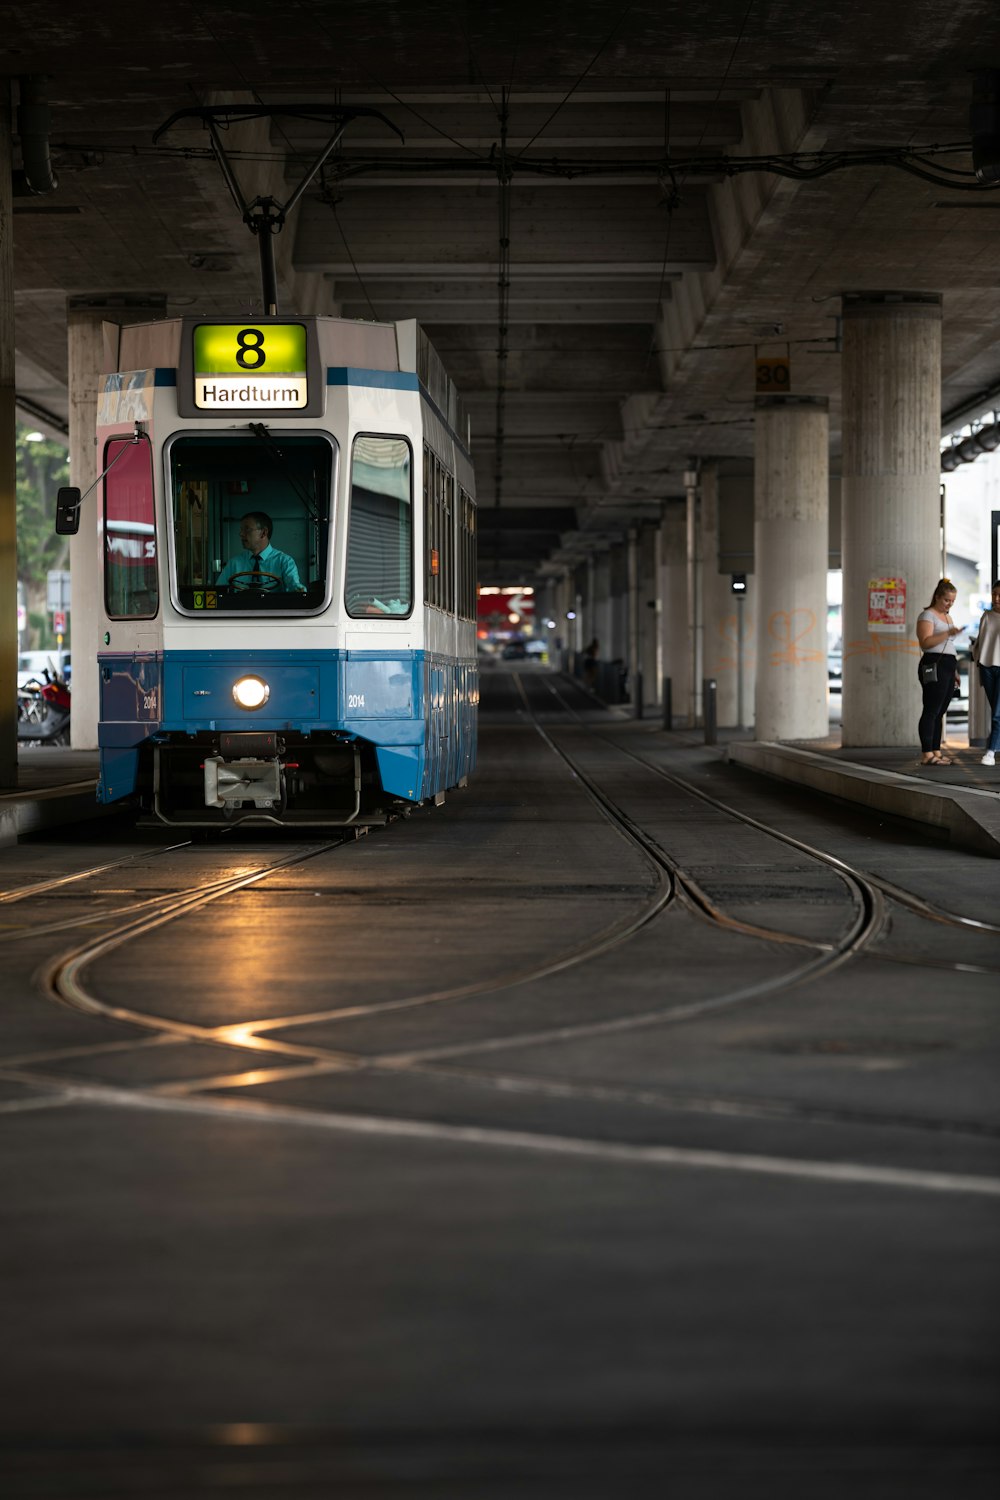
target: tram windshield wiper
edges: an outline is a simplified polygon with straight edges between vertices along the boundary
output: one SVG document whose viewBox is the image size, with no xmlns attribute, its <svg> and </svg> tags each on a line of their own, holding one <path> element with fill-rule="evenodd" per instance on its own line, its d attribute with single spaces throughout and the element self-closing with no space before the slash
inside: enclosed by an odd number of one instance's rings
<svg viewBox="0 0 1000 1500">
<path fill-rule="evenodd" d="M 268 454 L 301 502 L 312 522 L 318 525 L 320 517 L 308 493 L 301 485 L 287 463 L 280 449 L 264 424 L 250 422 L 249 427 L 254 436 L 263 443 Z"/>
</svg>

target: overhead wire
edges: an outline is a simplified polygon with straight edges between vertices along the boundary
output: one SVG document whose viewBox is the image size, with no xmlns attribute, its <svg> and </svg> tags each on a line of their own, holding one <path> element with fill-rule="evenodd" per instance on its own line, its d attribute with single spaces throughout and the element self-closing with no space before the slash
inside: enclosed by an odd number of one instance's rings
<svg viewBox="0 0 1000 1500">
<path fill-rule="evenodd" d="M 498 512 L 502 505 L 505 422 L 511 268 L 511 209 L 513 164 L 520 161 L 525 153 L 544 131 L 590 72 L 632 8 L 631 3 L 624 10 L 590 62 L 564 97 L 514 159 L 509 160 L 507 150 L 510 97 L 512 93 L 519 37 L 515 33 L 508 84 L 502 95 L 500 122 L 501 126 L 500 152 L 492 153 L 497 173 L 499 198 L 497 384 L 494 455 L 494 507 Z M 495 568 L 499 571 L 500 529 L 498 524 L 495 531 Z"/>
<path fill-rule="evenodd" d="M 547 129 L 549 125 L 584 81 L 621 27 L 634 6 L 631 2 L 626 6 L 590 61 L 555 108 L 515 158 L 515 162 L 519 162 L 538 138 Z"/>
<path fill-rule="evenodd" d="M 479 152 L 453 136 L 425 116 L 411 103 L 402 98 L 396 93 L 347 47 L 332 34 L 322 19 L 316 12 L 315 6 L 302 0 L 296 0 L 296 8 L 306 16 L 308 25 L 312 29 L 320 31 L 340 56 L 345 56 L 380 89 L 432 131 L 480 161 L 486 162 Z"/>
<path fill-rule="evenodd" d="M 562 176 L 609 175 L 617 171 L 658 172 L 665 185 L 668 218 L 651 340 L 646 359 L 664 352 L 692 353 L 753 346 L 737 343 L 673 348 L 656 344 L 656 331 L 668 266 L 674 216 L 683 186 L 694 172 L 733 175 L 748 171 L 770 172 L 795 180 L 812 180 L 852 166 L 893 166 L 948 190 L 975 191 L 993 190 L 966 170 L 947 167 L 932 157 L 968 149 L 970 143 L 826 153 L 797 153 L 754 158 L 694 157 L 670 163 L 671 100 L 669 87 L 664 92 L 664 141 L 662 162 L 536 162 L 526 161 L 527 153 L 585 81 L 634 8 L 631 3 L 622 10 L 590 61 L 523 148 L 513 157 L 508 150 L 510 100 L 517 54 L 517 37 L 512 54 L 510 81 L 501 101 L 501 147 L 486 157 L 429 119 L 362 64 L 358 67 L 388 96 L 436 134 L 497 175 L 499 191 L 498 232 L 498 318 L 495 503 L 499 507 L 502 500 L 502 455 L 505 421 L 511 276 L 511 187 L 515 168 Z M 344 162 L 342 147 L 338 178 L 374 170 L 452 170 L 461 162 L 420 159 L 411 163 L 380 160 Z M 331 209 L 352 269 L 373 318 L 378 315 L 359 268 L 324 172 L 323 197 Z M 260 163 L 279 162 L 299 153 L 286 133 L 277 122 L 274 127 L 287 146 L 286 156 L 261 150 L 230 153 L 235 161 Z M 199 7 L 193 7 L 200 21 L 252 97 L 262 104 L 261 98 Z M 718 101 L 726 85 L 756 1 L 749 0 L 714 97 Z M 474 55 L 471 37 L 465 28 L 470 59 L 494 108 L 497 104 Z M 182 157 L 215 156 L 211 149 L 161 148 L 163 153 Z M 334 45 L 335 39 L 323 20 L 309 9 L 310 24 Z M 705 120 L 695 150 L 700 150 L 708 124 Z M 67 144 L 60 149 L 81 151 L 91 149 Z M 820 337 L 793 342 L 831 342 Z M 133 147 L 131 155 L 146 154 Z M 336 41 L 338 52 L 346 50 Z"/>
<path fill-rule="evenodd" d="M 508 164 L 506 147 L 509 122 L 509 88 L 505 87 L 501 95 L 500 136 L 500 151 L 497 166 L 498 183 L 497 382 L 495 417 L 494 478 L 494 509 L 499 511 L 502 504 L 506 390 L 508 350 L 511 250 L 511 175 Z M 499 569 L 500 529 L 498 524 L 495 535 L 495 567 Z"/>
<path fill-rule="evenodd" d="M 326 192 L 327 185 L 324 169 L 321 169 L 321 196 L 330 208 L 347 255 L 352 267 L 357 282 L 374 321 L 379 321 L 379 317 L 348 240 L 345 228 L 337 211 L 338 203 L 336 198 Z M 285 160 L 291 155 L 295 155 L 295 148 L 279 122 L 275 127 L 288 148 Z M 251 90 L 259 103 L 264 103 L 255 91 Z M 342 153 L 342 147 L 338 147 L 338 152 Z"/>
<path fill-rule="evenodd" d="M 784 173 L 803 180 L 857 167 L 898 167 L 914 171 L 914 164 L 930 165 L 936 154 L 970 153 L 972 140 L 945 146 L 925 146 L 916 154 L 907 148 L 879 147 L 854 151 L 776 153 L 754 157 L 707 156 L 677 159 L 669 164 L 673 174 L 727 177 L 747 172 Z M 664 175 L 664 163 L 658 158 L 547 159 L 526 162 L 507 155 L 510 172 L 521 171 L 571 180 L 577 177 L 628 174 Z M 51 141 L 53 151 L 92 156 L 164 157 L 170 159 L 213 160 L 215 155 L 211 147 L 134 144 L 119 146 L 106 142 Z M 380 171 L 428 173 L 471 170 L 466 162 L 447 157 L 410 157 L 405 160 L 381 156 L 377 158 L 353 157 L 342 167 L 344 176 Z M 998 184 L 979 181 L 972 170 L 947 167 L 934 161 L 934 172 L 921 174 L 945 189 L 965 184 L 979 192 L 995 192 Z M 289 153 L 234 148 L 226 152 L 231 160 L 282 165 L 288 161 Z M 484 172 L 495 173 L 495 156 L 480 158 Z M 301 149 L 289 147 L 292 155 L 302 156 Z"/>
<path fill-rule="evenodd" d="M 337 202 L 331 200 L 327 203 L 331 210 L 345 249 L 353 269 L 355 277 L 374 321 L 380 321 L 379 317 L 348 241 L 344 228 L 337 210 Z"/>
<path fill-rule="evenodd" d="M 664 289 L 666 282 L 674 214 L 679 204 L 679 190 L 674 170 L 670 168 L 670 190 L 666 201 L 667 223 L 653 323 L 653 329 L 650 346 L 647 352 L 645 369 L 648 369 L 649 361 L 653 354 L 659 310 L 662 306 Z M 671 117 L 671 105 L 670 90 L 668 86 L 665 90 L 664 111 L 664 164 L 669 160 Z"/>
<path fill-rule="evenodd" d="M 470 30 L 466 19 L 463 29 L 471 69 L 479 78 L 480 82 L 485 90 L 491 106 L 496 114 L 497 105 L 489 85 L 479 65 L 473 44 Z"/>
<path fill-rule="evenodd" d="M 646 359 L 646 369 L 654 352 L 658 323 L 661 313 L 663 288 L 665 283 L 675 212 L 680 207 L 681 194 L 684 184 L 692 173 L 669 163 L 669 139 L 665 142 L 664 155 L 664 166 L 670 169 L 671 190 L 666 203 L 668 217 L 657 302 L 653 315 L 651 340 Z M 714 103 L 718 102 L 729 76 L 738 50 L 743 38 L 755 0 L 749 0 L 732 47 L 720 82 L 716 90 Z M 701 149 L 708 122 L 706 113 L 695 149 Z M 684 172 L 679 185 L 676 174 L 680 170 Z"/>
</svg>

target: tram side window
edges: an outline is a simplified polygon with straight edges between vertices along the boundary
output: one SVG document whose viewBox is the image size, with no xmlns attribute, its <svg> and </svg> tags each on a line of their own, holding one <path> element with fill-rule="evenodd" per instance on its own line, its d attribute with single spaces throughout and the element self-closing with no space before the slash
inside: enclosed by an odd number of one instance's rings
<svg viewBox="0 0 1000 1500">
<path fill-rule="evenodd" d="M 453 612 L 455 608 L 454 526 L 454 495 L 455 481 L 450 473 L 445 472 L 444 479 L 442 501 L 443 508 L 442 543 L 443 606 L 448 612 Z"/>
<path fill-rule="evenodd" d="M 137 442 L 129 437 L 109 440 L 104 449 L 103 466 L 107 471 L 104 482 L 104 568 L 105 602 L 108 615 L 113 618 L 153 618 L 158 609 L 157 553 L 151 444 L 145 436 Z"/>
<path fill-rule="evenodd" d="M 406 616 L 412 610 L 412 459 L 409 445 L 404 438 L 367 434 L 356 436 L 352 452 L 351 493 L 345 594 L 348 613 L 354 618 L 375 615 Z"/>
<path fill-rule="evenodd" d="M 427 603 L 450 612 L 456 610 L 456 586 L 457 578 L 455 525 L 456 521 L 455 504 L 456 485 L 454 477 L 433 451 L 425 444 L 424 455 L 424 504 L 426 548 L 425 597 Z"/>
<path fill-rule="evenodd" d="M 425 583 L 425 601 L 429 604 L 439 604 L 440 574 L 439 568 L 438 515 L 436 500 L 436 487 L 437 459 L 425 443 L 424 450 L 424 466 L 423 507 L 426 548 Z"/>
<path fill-rule="evenodd" d="M 472 620 L 476 615 L 477 556 L 476 551 L 476 504 L 463 487 L 460 491 L 460 520 L 459 543 L 460 556 L 458 613 L 461 618 Z"/>
</svg>

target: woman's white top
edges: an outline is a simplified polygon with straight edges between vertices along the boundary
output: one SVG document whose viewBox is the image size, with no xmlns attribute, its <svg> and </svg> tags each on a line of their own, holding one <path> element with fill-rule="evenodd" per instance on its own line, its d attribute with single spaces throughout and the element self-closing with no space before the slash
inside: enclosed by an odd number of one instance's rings
<svg viewBox="0 0 1000 1500">
<path fill-rule="evenodd" d="M 917 624 L 923 621 L 930 621 L 933 627 L 931 635 L 938 634 L 943 630 L 947 631 L 951 628 L 948 620 L 944 620 L 934 611 L 930 609 L 924 609 L 918 617 Z M 940 642 L 921 648 L 927 653 L 937 655 L 956 655 L 955 637 L 948 635 L 944 642 Z"/>
<path fill-rule="evenodd" d="M 972 656 L 976 663 L 983 666 L 1000 667 L 1000 614 L 994 608 L 984 612 L 981 618 L 978 635 L 973 647 Z"/>
</svg>

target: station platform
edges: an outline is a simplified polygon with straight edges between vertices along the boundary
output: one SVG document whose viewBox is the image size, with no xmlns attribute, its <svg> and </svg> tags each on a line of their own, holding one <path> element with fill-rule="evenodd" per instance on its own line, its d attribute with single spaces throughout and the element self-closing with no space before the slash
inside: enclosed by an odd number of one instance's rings
<svg viewBox="0 0 1000 1500">
<path fill-rule="evenodd" d="M 87 819 L 107 816 L 107 810 L 95 801 L 100 757 L 97 751 L 44 747 L 18 750 L 18 787 L 0 790 L 0 846 L 13 843 L 25 835 Z"/>
<path fill-rule="evenodd" d="M 827 739 L 794 743 L 774 743 L 735 740 L 724 747 L 728 761 L 746 768 L 866 808 L 875 813 L 917 824 L 959 848 L 1000 858 L 1000 767 L 982 766 L 982 748 L 969 747 L 967 739 L 950 732 L 944 751 L 954 762 L 949 766 L 923 766 L 916 751 L 903 747 L 842 747 L 838 725 Z"/>
<path fill-rule="evenodd" d="M 914 823 L 955 846 L 993 857 L 1000 857 L 1000 765 L 991 768 L 981 765 L 982 749 L 969 746 L 966 732 L 950 728 L 945 752 L 954 760 L 952 766 L 923 767 L 915 748 L 842 748 L 839 724 L 832 724 L 830 734 L 822 740 L 775 743 L 753 741 L 748 733 L 720 730 L 717 744 L 703 747 L 707 757 L 721 757 L 749 770 L 867 808 L 876 813 Z M 65 824 L 111 816 L 115 810 L 96 803 L 98 752 L 38 747 L 19 751 L 19 787 L 0 791 L 0 845 L 16 842 L 19 837 Z M 697 731 L 678 731 L 688 749 L 697 742 Z M 627 706 L 610 711 L 623 722 L 628 720 Z"/>
</svg>

